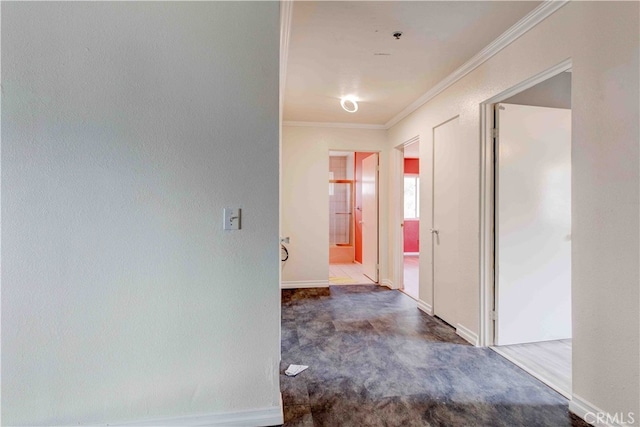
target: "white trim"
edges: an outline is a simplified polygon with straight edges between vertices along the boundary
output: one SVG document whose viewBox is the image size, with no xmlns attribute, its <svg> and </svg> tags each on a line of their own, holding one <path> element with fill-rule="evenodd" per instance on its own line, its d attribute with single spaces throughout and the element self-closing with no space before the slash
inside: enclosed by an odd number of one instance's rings
<svg viewBox="0 0 640 427">
<path fill-rule="evenodd" d="M 393 290 L 394 289 L 396 289 L 393 282 L 389 279 L 383 279 L 379 282 L 381 286 L 385 286 Z"/>
<path fill-rule="evenodd" d="M 493 159 L 493 138 L 492 134 L 493 122 L 493 105 L 551 78 L 561 73 L 572 69 L 572 59 L 568 58 L 560 63 L 531 77 L 516 85 L 486 100 L 480 104 L 481 122 L 481 152 L 480 213 L 480 296 L 479 300 L 480 308 L 480 345 L 489 346 L 494 344 L 494 330 L 491 315 L 494 304 L 494 249 L 493 233 L 494 228 L 493 219 L 494 214 L 493 209 L 494 192 L 493 183 L 494 166 Z"/>
<path fill-rule="evenodd" d="M 404 148 L 415 143 L 419 143 L 420 137 L 419 139 L 419 135 L 417 135 L 409 139 L 395 147 L 396 149 L 400 150 L 404 150 Z"/>
<path fill-rule="evenodd" d="M 285 1 L 281 0 L 279 3 L 280 9 L 280 61 L 279 66 L 280 74 L 279 87 L 280 113 L 280 117 L 282 117 L 284 102 L 284 95 L 286 83 L 286 79 L 288 58 L 293 10 L 293 1 Z"/>
<path fill-rule="evenodd" d="M 419 252 L 404 252 L 403 254 L 404 256 L 415 257 L 419 256 Z M 407 219 L 404 221 L 417 221 L 417 219 Z"/>
<path fill-rule="evenodd" d="M 539 380 L 554 390 L 568 399 L 571 399 L 571 391 L 565 390 L 560 387 L 556 381 L 549 377 L 545 376 L 541 374 L 537 371 L 523 364 L 517 359 L 513 357 L 507 353 L 502 351 L 501 347 L 491 346 L 490 348 L 503 357 L 512 363 Z"/>
<path fill-rule="evenodd" d="M 176 426 L 263 426 L 282 425 L 284 421 L 282 403 L 278 406 L 261 409 L 254 409 L 235 412 L 206 414 L 198 415 L 191 415 L 161 419 L 147 420 L 113 424 L 111 423 L 106 425 L 123 426 L 164 426 L 169 427 Z"/>
<path fill-rule="evenodd" d="M 433 309 L 431 305 L 419 299 L 417 301 L 418 310 L 419 309 L 427 314 L 431 316 L 433 316 Z"/>
<path fill-rule="evenodd" d="M 314 122 L 292 121 L 283 121 L 283 126 L 294 127 L 307 127 L 330 128 L 360 129 L 381 130 L 386 130 L 385 125 L 372 124 L 352 123 L 321 122 Z"/>
<path fill-rule="evenodd" d="M 505 48 L 549 16 L 568 3 L 569 0 L 545 0 L 538 7 L 528 14 L 451 74 L 387 122 L 384 126 L 388 129 L 402 120 L 426 103 L 461 79 L 481 65 L 500 51 Z"/>
<path fill-rule="evenodd" d="M 280 289 L 286 289 L 309 288 L 314 288 L 329 287 L 329 279 L 325 280 L 317 280 L 295 281 L 285 281 L 281 282 Z"/>
<path fill-rule="evenodd" d="M 456 329 L 456 334 L 463 338 L 467 341 L 473 345 L 477 347 L 479 343 L 478 335 L 469 329 L 464 326 L 460 324 L 457 324 Z"/>
<path fill-rule="evenodd" d="M 624 426 L 630 424 L 619 424 L 610 419 L 611 423 L 606 421 L 606 411 L 604 411 L 582 398 L 574 394 L 569 403 L 569 410 L 590 424 L 597 427 L 615 427 Z M 626 415 L 627 413 L 622 414 L 610 414 L 611 417 Z M 599 422 L 597 415 L 601 414 L 600 421 L 603 421 L 603 417 L 605 422 Z M 637 422 L 639 414 L 635 414 L 634 417 Z"/>
</svg>

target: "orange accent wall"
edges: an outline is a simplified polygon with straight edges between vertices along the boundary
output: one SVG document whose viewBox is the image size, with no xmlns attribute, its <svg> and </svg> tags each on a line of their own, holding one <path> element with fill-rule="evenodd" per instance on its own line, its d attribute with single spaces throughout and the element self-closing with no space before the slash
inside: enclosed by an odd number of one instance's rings
<svg viewBox="0 0 640 427">
<path fill-rule="evenodd" d="M 419 159 L 404 158 L 404 173 L 407 174 L 419 174 Z"/>
<path fill-rule="evenodd" d="M 419 252 L 419 219 L 414 220 L 412 219 L 410 220 L 405 220 L 403 229 L 404 241 L 404 252 Z"/>
<path fill-rule="evenodd" d="M 362 201 L 362 161 L 374 153 L 356 152 L 354 156 L 355 188 L 355 251 L 354 258 L 356 262 L 362 263 L 362 228 L 360 222 L 362 219 L 362 213 L 361 209 Z"/>
<path fill-rule="evenodd" d="M 404 223 L 403 233 L 404 237 L 404 252 L 419 252 L 419 219 L 414 220 L 405 220 Z M 419 174 L 419 159 L 414 159 L 406 158 L 404 161 L 404 174 Z"/>
</svg>

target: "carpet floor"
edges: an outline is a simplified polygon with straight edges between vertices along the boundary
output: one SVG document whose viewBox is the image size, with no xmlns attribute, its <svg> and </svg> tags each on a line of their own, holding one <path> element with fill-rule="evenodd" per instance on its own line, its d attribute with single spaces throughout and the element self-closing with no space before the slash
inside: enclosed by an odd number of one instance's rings
<svg viewBox="0 0 640 427">
<path fill-rule="evenodd" d="M 282 290 L 282 357 L 280 381 L 284 407 L 285 426 L 518 426 L 583 427 L 589 425 L 568 412 L 568 400 L 489 349 L 474 347 L 455 334 L 455 330 L 445 323 L 418 310 L 414 300 L 400 292 L 373 285 L 351 285 L 326 288 Z M 288 377 L 283 374 L 289 364 L 309 365 L 308 369 L 295 377 Z"/>
</svg>

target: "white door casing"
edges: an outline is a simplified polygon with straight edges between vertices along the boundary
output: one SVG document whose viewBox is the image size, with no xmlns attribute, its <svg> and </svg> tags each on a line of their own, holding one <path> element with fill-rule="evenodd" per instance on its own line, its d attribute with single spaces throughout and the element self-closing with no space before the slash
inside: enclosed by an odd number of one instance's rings
<svg viewBox="0 0 640 427">
<path fill-rule="evenodd" d="M 375 282 L 378 283 L 378 179 L 378 154 L 376 153 L 363 160 L 362 165 L 362 264 L 363 274 Z"/>
<path fill-rule="evenodd" d="M 496 302 L 495 345 L 501 345 L 571 338 L 571 110 L 508 104 L 499 104 L 496 109 L 497 143 L 495 245 L 496 273 L 495 294 Z"/>
</svg>

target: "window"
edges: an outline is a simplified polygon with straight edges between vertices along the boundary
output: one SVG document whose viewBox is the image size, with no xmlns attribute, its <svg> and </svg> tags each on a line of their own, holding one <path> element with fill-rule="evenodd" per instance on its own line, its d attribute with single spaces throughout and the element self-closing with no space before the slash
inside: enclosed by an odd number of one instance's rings
<svg viewBox="0 0 640 427">
<path fill-rule="evenodd" d="M 404 175 L 404 219 L 415 219 L 419 218 L 419 175 Z"/>
</svg>

